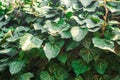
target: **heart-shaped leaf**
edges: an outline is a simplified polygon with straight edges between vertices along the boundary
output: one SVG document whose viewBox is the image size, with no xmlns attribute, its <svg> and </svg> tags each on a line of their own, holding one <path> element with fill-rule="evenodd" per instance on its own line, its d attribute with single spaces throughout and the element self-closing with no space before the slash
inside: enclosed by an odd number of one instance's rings
<svg viewBox="0 0 120 80">
<path fill-rule="evenodd" d="M 88 33 L 88 29 L 86 28 L 81 28 L 78 26 L 74 26 L 76 27 L 72 27 L 71 32 L 70 30 L 73 40 L 77 41 L 81 41 L 86 35 Z"/>
<path fill-rule="evenodd" d="M 51 58 L 54 58 L 58 55 L 60 51 L 62 46 L 64 45 L 64 41 L 59 41 L 61 42 L 57 42 L 54 44 L 48 43 L 50 42 L 45 43 L 44 49 L 45 53 L 45 54 L 49 61 Z"/>
</svg>

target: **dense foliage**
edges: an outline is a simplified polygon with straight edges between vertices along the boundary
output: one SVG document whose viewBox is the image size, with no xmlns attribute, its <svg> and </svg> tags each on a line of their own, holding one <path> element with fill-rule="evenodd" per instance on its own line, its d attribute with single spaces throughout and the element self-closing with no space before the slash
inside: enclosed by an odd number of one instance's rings
<svg viewBox="0 0 120 80">
<path fill-rule="evenodd" d="M 0 80 L 119 80 L 120 78 L 120 1 L 116 0 L 0 0 Z"/>
</svg>

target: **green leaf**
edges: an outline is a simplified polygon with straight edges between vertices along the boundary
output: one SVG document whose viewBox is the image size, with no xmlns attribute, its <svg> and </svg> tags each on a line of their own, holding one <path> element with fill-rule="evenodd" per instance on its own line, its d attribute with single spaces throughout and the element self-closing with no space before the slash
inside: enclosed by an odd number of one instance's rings
<svg viewBox="0 0 120 80">
<path fill-rule="evenodd" d="M 42 44 L 43 41 L 42 40 L 38 38 L 33 36 L 32 34 L 26 33 L 25 35 L 20 38 L 20 44 L 23 51 L 25 51 L 29 50 L 33 48 L 40 48 Z"/>
<path fill-rule="evenodd" d="M 119 80 L 120 79 L 120 75 L 118 75 L 113 78 L 109 80 Z"/>
<path fill-rule="evenodd" d="M 84 79 L 80 76 L 78 76 L 74 79 L 77 80 L 82 80 Z"/>
<path fill-rule="evenodd" d="M 97 47 L 104 50 L 108 50 L 114 52 L 115 54 L 114 47 L 114 42 L 109 40 L 98 38 L 93 38 L 92 41 L 95 47 Z"/>
<path fill-rule="evenodd" d="M 85 22 L 87 27 L 90 28 L 94 28 L 96 25 L 91 19 L 86 19 L 84 20 Z M 98 26 L 99 25 L 97 25 L 97 26 Z"/>
<path fill-rule="evenodd" d="M 12 32 L 13 31 L 9 30 L 8 31 L 5 35 L 4 33 L 4 37 L 3 37 L 1 41 L 0 39 L 0 44 L 3 44 L 6 40 L 8 38 L 12 36 Z"/>
<path fill-rule="evenodd" d="M 71 12 L 67 12 L 66 17 L 69 18 L 74 14 Z"/>
<path fill-rule="evenodd" d="M 21 71 L 24 66 L 25 66 L 23 62 L 19 61 L 13 61 L 15 62 L 11 62 L 9 65 L 9 70 L 12 75 L 17 73 Z"/>
<path fill-rule="evenodd" d="M 81 28 L 78 26 L 74 26 L 73 28 L 72 26 L 71 32 L 70 30 L 73 40 L 77 41 L 81 41 L 86 35 L 88 33 L 88 29 L 86 28 Z"/>
<path fill-rule="evenodd" d="M 28 15 L 25 20 L 29 25 L 30 22 L 34 22 L 36 19 L 34 16 Z"/>
<path fill-rule="evenodd" d="M 15 34 L 25 31 L 26 32 L 30 30 L 28 27 L 20 26 L 19 26 L 15 29 L 14 34 Z"/>
<path fill-rule="evenodd" d="M 7 24 L 10 20 L 10 18 L 8 18 L 4 21 L 0 21 L 0 28 L 1 28 Z"/>
<path fill-rule="evenodd" d="M 69 75 L 67 70 L 65 68 L 58 64 L 54 63 L 52 63 L 49 68 L 50 73 L 52 73 L 56 80 L 68 80 Z"/>
<path fill-rule="evenodd" d="M 40 75 L 40 79 L 43 80 L 56 80 L 46 71 L 41 71 Z"/>
<path fill-rule="evenodd" d="M 69 76 L 67 72 L 64 68 L 58 67 L 57 68 L 53 70 L 53 74 L 56 79 L 57 80 L 64 80 L 68 79 L 68 75 Z"/>
<path fill-rule="evenodd" d="M 100 22 L 100 18 L 98 16 L 94 15 L 91 17 L 91 20 L 96 23 Z"/>
<path fill-rule="evenodd" d="M 76 75 L 82 74 L 89 70 L 90 69 L 88 65 L 82 60 L 73 60 L 71 64 L 74 71 Z"/>
<path fill-rule="evenodd" d="M 16 55 L 17 52 L 15 48 L 6 48 L 8 49 L 4 49 L 0 50 L 0 54 L 4 54 L 7 55 L 12 56 Z"/>
<path fill-rule="evenodd" d="M 33 77 L 34 77 L 33 73 L 28 72 L 23 74 L 22 74 L 19 79 L 20 80 L 29 80 Z"/>
<path fill-rule="evenodd" d="M 4 64 L 0 64 L 0 71 L 1 71 L 5 70 L 8 65 L 8 63 L 2 63 Z"/>
<path fill-rule="evenodd" d="M 64 41 L 59 41 L 61 42 L 57 42 L 54 44 L 48 43 L 50 42 L 45 43 L 45 44 L 44 48 L 45 54 L 49 61 L 51 58 L 55 58 L 59 53 L 61 49 L 64 44 Z"/>
<path fill-rule="evenodd" d="M 84 48 L 80 50 L 80 55 L 83 59 L 85 61 L 88 63 L 90 62 L 94 59 L 96 58 L 94 57 L 99 57 L 100 55 L 100 51 L 95 48 L 88 49 Z"/>
<path fill-rule="evenodd" d="M 87 7 L 83 8 L 84 11 L 91 12 L 95 12 L 96 8 L 97 8 L 99 4 L 96 0 L 96 2 Z"/>
<path fill-rule="evenodd" d="M 111 27 L 112 31 L 111 33 L 113 34 L 110 34 L 110 36 L 111 40 L 115 41 L 119 41 L 120 39 L 120 29 L 116 27 Z"/>
<path fill-rule="evenodd" d="M 66 47 L 66 51 L 72 50 L 73 49 L 79 46 L 80 44 L 80 42 L 72 41 L 68 42 L 68 43 Z"/>
<path fill-rule="evenodd" d="M 69 30 L 70 26 L 68 23 L 64 22 L 60 24 L 61 23 L 54 24 L 52 21 L 48 20 L 45 22 L 44 28 L 49 31 L 47 32 L 53 36 L 58 36 L 56 35 L 61 34 L 65 31 Z M 68 33 L 67 36 L 69 36 Z"/>
<path fill-rule="evenodd" d="M 99 60 L 95 62 L 95 66 L 94 66 L 96 70 L 99 74 L 104 74 L 108 66 L 108 63 L 106 61 L 102 60 Z"/>
<path fill-rule="evenodd" d="M 67 60 L 67 54 L 65 53 L 63 54 L 58 55 L 57 59 L 61 62 L 65 64 Z"/>
<path fill-rule="evenodd" d="M 62 39 L 63 38 L 70 38 L 71 36 L 71 35 L 70 31 L 64 31 L 60 33 Z"/>
<path fill-rule="evenodd" d="M 90 3 L 94 0 L 79 0 L 85 8 L 86 7 L 89 5 L 90 5 Z"/>
<path fill-rule="evenodd" d="M 0 50 L 0 54 L 6 54 L 12 51 L 13 49 L 14 48 L 10 48 L 6 49 Z"/>
<path fill-rule="evenodd" d="M 54 36 L 50 35 L 49 35 L 48 39 L 51 44 L 54 44 L 55 42 L 56 41 Z"/>
<path fill-rule="evenodd" d="M 91 38 L 86 38 L 82 43 L 82 44 L 85 48 L 90 49 L 92 41 L 91 42 Z"/>
</svg>

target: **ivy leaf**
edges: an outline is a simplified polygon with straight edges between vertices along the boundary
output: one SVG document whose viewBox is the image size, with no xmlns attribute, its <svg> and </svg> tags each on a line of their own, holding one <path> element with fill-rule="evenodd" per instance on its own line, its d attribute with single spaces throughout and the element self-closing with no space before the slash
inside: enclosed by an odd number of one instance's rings
<svg viewBox="0 0 120 80">
<path fill-rule="evenodd" d="M 32 34 L 26 33 L 25 35 L 20 38 L 20 44 L 23 51 L 25 51 L 29 50 L 33 48 L 40 48 L 40 46 L 41 46 L 43 41 L 38 38 L 33 36 Z"/>
<path fill-rule="evenodd" d="M 86 38 L 82 43 L 82 44 L 85 48 L 90 49 L 91 43 L 92 43 L 91 38 Z"/>
<path fill-rule="evenodd" d="M 100 3 L 96 2 L 91 5 L 82 9 L 85 11 L 91 12 L 95 12 L 95 11 L 99 4 Z"/>
<path fill-rule="evenodd" d="M 111 51 L 115 53 L 114 48 L 114 42 L 109 40 L 98 38 L 93 38 L 92 41 L 95 47 L 99 47 L 98 48 Z"/>
<path fill-rule="evenodd" d="M 68 42 L 68 43 L 66 47 L 66 51 L 72 50 L 73 49 L 80 45 L 80 42 L 72 41 Z"/>
<path fill-rule="evenodd" d="M 4 33 L 4 37 L 3 37 L 1 41 L 0 39 L 0 44 L 1 44 L 5 43 L 6 39 L 12 36 L 12 30 L 8 30 L 8 31 L 5 35 Z"/>
<path fill-rule="evenodd" d="M 43 80 L 56 80 L 51 76 L 50 75 L 47 71 L 46 71 L 41 71 L 40 75 L 40 79 Z"/>
<path fill-rule="evenodd" d="M 62 54 L 58 55 L 57 59 L 61 62 L 65 64 L 67 60 L 67 54 L 63 53 L 65 54 Z"/>
<path fill-rule="evenodd" d="M 10 20 L 9 16 L 5 21 L 0 21 L 0 28 L 1 28 L 6 25 L 7 25 L 7 24 Z"/>
<path fill-rule="evenodd" d="M 89 5 L 90 5 L 90 3 L 94 0 L 79 0 L 85 8 L 86 7 Z"/>
<path fill-rule="evenodd" d="M 111 27 L 112 31 L 112 34 L 110 35 L 110 39 L 114 41 L 119 41 L 120 39 L 120 29 L 115 27 Z"/>
<path fill-rule="evenodd" d="M 66 15 L 67 18 L 69 18 L 74 14 L 71 12 L 67 12 Z"/>
<path fill-rule="evenodd" d="M 95 63 L 95 67 L 96 71 L 100 74 L 104 74 L 106 69 L 107 69 L 108 65 L 109 64 L 105 61 L 101 60 L 97 60 Z"/>
<path fill-rule="evenodd" d="M 54 44 L 48 43 L 50 42 L 45 43 L 44 49 L 45 53 L 45 54 L 49 61 L 51 58 L 54 58 L 58 55 L 60 51 L 62 46 L 64 45 L 64 41 L 59 41 L 61 42 L 57 42 Z"/>
<path fill-rule="evenodd" d="M 14 32 L 14 34 L 16 34 L 24 31 L 25 32 L 29 31 L 30 29 L 28 27 L 20 26 L 16 28 Z"/>
<path fill-rule="evenodd" d="M 6 55 L 13 56 L 17 54 L 17 52 L 15 48 L 8 48 L 0 50 L 0 54 L 5 54 Z"/>
<path fill-rule="evenodd" d="M 89 66 L 82 60 L 73 60 L 71 64 L 74 71 L 76 75 L 82 74 L 89 70 Z"/>
<path fill-rule="evenodd" d="M 74 79 L 77 80 L 82 80 L 84 79 L 80 76 L 78 76 Z"/>
<path fill-rule="evenodd" d="M 67 71 L 63 68 L 57 66 L 56 69 L 53 70 L 53 74 L 56 79 L 57 80 L 64 80 L 68 79 L 68 75 Z"/>
<path fill-rule="evenodd" d="M 60 65 L 55 63 L 52 63 L 49 68 L 50 73 L 52 73 L 55 79 L 58 80 L 67 80 L 69 76 L 69 75 L 66 69 Z"/>
<path fill-rule="evenodd" d="M 96 48 L 90 49 L 89 49 L 84 48 L 80 50 L 80 55 L 83 59 L 85 61 L 88 63 L 92 61 L 94 58 L 98 56 L 99 58 L 100 54 Z"/>
<path fill-rule="evenodd" d="M 24 64 L 22 61 L 15 61 L 9 64 L 9 70 L 12 75 L 17 73 L 20 72 L 25 65 Z"/>
<path fill-rule="evenodd" d="M 73 40 L 77 41 L 81 41 L 86 35 L 88 33 L 88 29 L 86 28 L 81 28 L 78 26 L 74 26 L 73 28 L 72 26 L 71 32 L 70 30 Z"/>
<path fill-rule="evenodd" d="M 25 73 L 20 76 L 19 80 L 29 80 L 33 77 L 34 77 L 33 73 L 27 72 L 29 73 Z"/>
<path fill-rule="evenodd" d="M 63 38 L 70 38 L 71 36 L 71 35 L 70 31 L 64 31 L 60 33 L 62 39 Z"/>
</svg>

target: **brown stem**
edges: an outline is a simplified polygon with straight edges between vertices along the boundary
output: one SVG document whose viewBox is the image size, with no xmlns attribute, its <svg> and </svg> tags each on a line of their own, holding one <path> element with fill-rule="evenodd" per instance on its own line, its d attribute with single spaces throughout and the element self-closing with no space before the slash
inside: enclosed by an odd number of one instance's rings
<svg viewBox="0 0 120 80">
<path fill-rule="evenodd" d="M 102 30 L 101 37 L 104 37 L 104 32 L 106 28 L 107 24 L 107 19 L 108 13 L 108 9 L 106 5 L 106 0 L 104 0 L 103 7 L 104 5 L 105 11 L 105 15 L 103 17 L 104 19 L 104 23 L 102 25 Z"/>
</svg>

